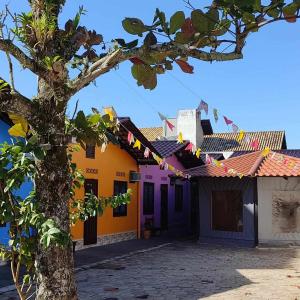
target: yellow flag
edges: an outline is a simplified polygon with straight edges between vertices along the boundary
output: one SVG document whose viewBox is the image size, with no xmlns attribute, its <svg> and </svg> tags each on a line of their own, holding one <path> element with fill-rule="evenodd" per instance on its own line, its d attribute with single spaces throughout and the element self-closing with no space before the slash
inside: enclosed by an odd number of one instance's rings
<svg viewBox="0 0 300 300">
<path fill-rule="evenodd" d="M 214 164 L 218 167 L 221 167 L 221 162 L 217 160 L 214 160 Z"/>
<path fill-rule="evenodd" d="M 242 179 L 244 176 L 242 173 L 238 173 L 239 178 Z"/>
<path fill-rule="evenodd" d="M 26 133 L 23 128 L 21 124 L 19 123 L 11 127 L 8 131 L 11 136 L 17 137 L 21 137 L 25 138 L 26 137 Z"/>
<path fill-rule="evenodd" d="M 133 148 L 138 148 L 140 151 L 141 147 L 141 143 L 137 138 L 133 146 Z"/>
<path fill-rule="evenodd" d="M 183 137 L 182 132 L 179 132 L 177 139 L 178 144 L 179 143 L 183 143 Z"/>
<path fill-rule="evenodd" d="M 28 122 L 22 117 L 15 114 L 9 114 L 9 118 L 11 119 L 14 124 L 21 124 L 23 130 L 26 134 L 28 131 Z"/>
<path fill-rule="evenodd" d="M 195 155 L 197 155 L 195 156 L 199 159 L 201 154 L 201 150 L 202 149 L 198 148 Z"/>
<path fill-rule="evenodd" d="M 114 112 L 112 108 L 104 108 L 104 113 L 109 115 L 110 119 L 110 121 L 113 121 L 115 116 Z"/>
<path fill-rule="evenodd" d="M 238 142 L 240 142 L 244 139 L 245 133 L 245 131 L 241 130 L 239 133 L 239 135 L 237 139 Z"/>
<path fill-rule="evenodd" d="M 168 168 L 170 171 L 174 171 L 175 169 L 172 165 L 168 164 Z"/>
<path fill-rule="evenodd" d="M 270 153 L 270 149 L 271 148 L 267 147 L 262 151 L 262 156 L 265 157 Z"/>
</svg>

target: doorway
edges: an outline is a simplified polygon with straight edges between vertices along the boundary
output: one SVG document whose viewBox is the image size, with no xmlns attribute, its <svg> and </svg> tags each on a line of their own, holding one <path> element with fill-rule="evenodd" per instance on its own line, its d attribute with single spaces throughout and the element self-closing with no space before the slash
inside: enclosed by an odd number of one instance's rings
<svg viewBox="0 0 300 300">
<path fill-rule="evenodd" d="M 199 189 L 197 181 L 191 181 L 191 204 L 190 208 L 191 208 L 190 214 L 191 230 L 192 234 L 196 236 L 197 237 L 199 237 L 200 228 L 199 215 L 199 194 L 198 189 Z"/>
<path fill-rule="evenodd" d="M 84 245 L 96 244 L 97 242 L 97 216 L 92 216 L 87 219 L 84 223 Z M 85 194 L 88 193 L 92 193 L 96 196 L 98 197 L 98 180 L 92 179 L 87 179 L 86 178 L 84 187 L 85 189 Z"/>
<path fill-rule="evenodd" d="M 166 184 L 161 184 L 161 230 L 168 230 L 168 185 Z"/>
</svg>

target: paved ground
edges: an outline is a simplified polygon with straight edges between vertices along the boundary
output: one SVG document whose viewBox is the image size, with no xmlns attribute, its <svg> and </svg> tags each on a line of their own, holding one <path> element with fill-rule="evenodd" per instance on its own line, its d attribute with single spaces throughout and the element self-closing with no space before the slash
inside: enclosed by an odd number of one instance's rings
<svg viewBox="0 0 300 300">
<path fill-rule="evenodd" d="M 77 272 L 77 279 L 80 299 L 88 300 L 93 299 L 173 299 L 226 299 L 230 300 L 241 299 L 251 300 L 255 299 L 272 300 L 281 299 L 300 300 L 300 249 L 292 248 L 278 249 L 253 249 L 227 248 L 216 246 L 201 245 L 190 242 L 176 242 L 168 246 L 155 250 L 101 264 L 90 269 Z M 2 300 L 13 299 L 14 294 L 0 294 Z"/>
</svg>

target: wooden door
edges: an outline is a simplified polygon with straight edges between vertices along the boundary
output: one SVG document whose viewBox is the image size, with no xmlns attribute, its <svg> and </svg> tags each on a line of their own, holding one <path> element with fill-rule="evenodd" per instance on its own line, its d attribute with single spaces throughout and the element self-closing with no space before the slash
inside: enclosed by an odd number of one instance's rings
<svg viewBox="0 0 300 300">
<path fill-rule="evenodd" d="M 166 184 L 161 184 L 161 230 L 167 230 L 168 228 L 168 185 Z"/>
<path fill-rule="evenodd" d="M 93 217 L 89 217 L 84 223 L 84 245 L 96 244 L 97 242 L 97 216 Z M 96 196 L 98 196 L 98 180 L 92 179 L 86 179 L 85 182 L 85 193 L 92 193 Z"/>
</svg>

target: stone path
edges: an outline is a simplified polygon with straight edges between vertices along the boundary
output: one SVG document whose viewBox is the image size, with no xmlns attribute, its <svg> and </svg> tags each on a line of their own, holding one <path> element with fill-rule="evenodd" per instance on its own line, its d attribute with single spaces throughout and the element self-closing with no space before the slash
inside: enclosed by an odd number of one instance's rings
<svg viewBox="0 0 300 300">
<path fill-rule="evenodd" d="M 300 249 L 292 248 L 256 249 L 224 248 L 217 246 L 200 245 L 192 242 L 177 242 L 160 249 L 100 264 L 90 269 L 84 270 L 77 273 L 77 279 L 80 299 L 104 299 L 108 300 L 119 299 L 173 299 L 224 299 L 228 300 L 243 299 L 250 300 L 254 299 L 271 300 L 281 299 L 294 300 L 300 300 Z M 0 295 L 3 300 L 14 299 L 14 293 Z"/>
</svg>

